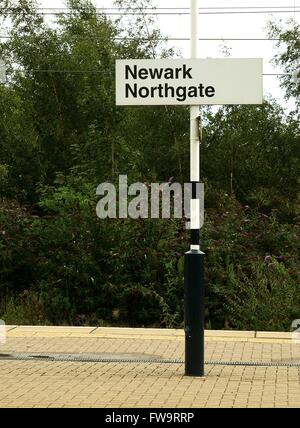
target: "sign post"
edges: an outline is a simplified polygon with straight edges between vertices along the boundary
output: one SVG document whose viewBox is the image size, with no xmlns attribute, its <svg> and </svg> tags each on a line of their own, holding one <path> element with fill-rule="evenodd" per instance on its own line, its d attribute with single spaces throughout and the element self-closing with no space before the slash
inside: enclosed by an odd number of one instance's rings
<svg viewBox="0 0 300 428">
<path fill-rule="evenodd" d="M 116 60 L 116 105 L 190 105 L 190 181 L 192 185 L 192 197 L 190 203 L 190 223 L 191 227 L 190 242 L 190 250 L 185 253 L 184 272 L 184 307 L 185 329 L 185 374 L 189 376 L 204 376 L 204 254 L 200 248 L 200 197 L 199 193 L 200 185 L 200 146 L 202 135 L 199 105 L 245 104 L 262 104 L 262 59 L 197 59 L 198 49 L 198 0 L 191 0 L 191 46 L 190 59 L 148 59 Z"/>
<path fill-rule="evenodd" d="M 191 215 L 190 220 L 191 229 L 190 244 L 190 251 L 185 253 L 184 264 L 184 318 L 185 340 L 185 375 L 192 376 L 204 376 L 204 254 L 200 249 L 199 195 L 197 195 L 197 186 L 200 181 L 200 143 L 202 135 L 201 122 L 201 118 L 199 106 L 192 105 L 190 108 L 190 180 L 192 184 L 192 198 L 190 204 L 190 211 Z M 191 50 L 190 55 L 192 59 L 196 58 L 198 54 L 198 0 L 191 0 Z"/>
<path fill-rule="evenodd" d="M 5 83 L 6 79 L 6 73 L 4 61 L 0 58 L 0 83 Z"/>
</svg>

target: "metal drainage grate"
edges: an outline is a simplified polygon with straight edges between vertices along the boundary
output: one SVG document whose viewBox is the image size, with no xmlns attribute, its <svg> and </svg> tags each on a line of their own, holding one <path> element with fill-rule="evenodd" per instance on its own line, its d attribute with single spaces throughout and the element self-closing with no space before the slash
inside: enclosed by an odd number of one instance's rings
<svg viewBox="0 0 300 428">
<path fill-rule="evenodd" d="M 179 359 L 146 358 L 145 356 L 135 357 L 130 357 L 122 355 L 111 357 L 105 357 L 105 355 L 83 354 L 44 354 L 22 353 L 12 353 L 8 354 L 0 353 L 0 360 L 38 360 L 68 362 L 84 362 L 107 363 L 133 363 L 156 364 L 184 364 L 184 361 Z M 266 367 L 293 367 L 300 368 L 300 362 L 294 362 L 290 361 L 286 362 L 250 361 L 228 361 L 210 360 L 205 362 L 206 365 L 231 366 L 243 366 Z"/>
<path fill-rule="evenodd" d="M 30 355 L 29 357 L 36 359 L 52 360 L 53 360 L 53 357 L 52 357 L 48 355 Z"/>
</svg>

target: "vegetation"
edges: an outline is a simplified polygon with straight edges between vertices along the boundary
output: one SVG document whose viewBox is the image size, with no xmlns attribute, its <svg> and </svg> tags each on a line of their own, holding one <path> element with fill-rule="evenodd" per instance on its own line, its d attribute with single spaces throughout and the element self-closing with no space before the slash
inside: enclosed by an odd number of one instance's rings
<svg viewBox="0 0 300 428">
<path fill-rule="evenodd" d="M 180 183 L 189 180 L 189 111 L 185 108 L 158 107 L 136 108 L 115 107 L 114 80 L 115 58 L 145 58 L 175 55 L 172 51 L 165 50 L 160 33 L 144 16 L 136 15 L 130 22 L 110 21 L 105 15 L 99 14 L 88 0 L 68 0 L 67 5 L 71 12 L 58 14 L 56 25 L 51 25 L 38 13 L 34 0 L 4 0 L 0 15 L 11 22 L 10 38 L 0 42 L 0 55 L 7 66 L 7 83 L 0 87 L 0 317 L 8 323 L 181 327 L 183 322 L 183 255 L 188 247 L 188 236 L 183 220 L 131 219 L 101 220 L 96 217 L 96 185 L 106 181 L 117 183 L 119 174 L 128 174 L 129 181 L 166 182 L 172 177 Z M 225 106 L 214 112 L 208 108 L 203 111 L 202 171 L 205 184 L 205 222 L 202 232 L 202 247 L 206 254 L 206 326 L 210 328 L 289 330 L 291 322 L 300 315 L 300 211 L 299 188 L 300 180 L 299 85 L 286 76 L 282 82 L 288 97 L 295 97 L 298 110 L 287 115 L 272 99 L 260 106 Z M 300 29 L 296 25 L 281 28 L 272 24 L 269 31 L 280 39 L 276 61 L 290 71 L 300 62 L 300 50 L 294 41 L 300 39 Z M 135 11 L 143 6 L 142 0 L 116 2 Z"/>
</svg>

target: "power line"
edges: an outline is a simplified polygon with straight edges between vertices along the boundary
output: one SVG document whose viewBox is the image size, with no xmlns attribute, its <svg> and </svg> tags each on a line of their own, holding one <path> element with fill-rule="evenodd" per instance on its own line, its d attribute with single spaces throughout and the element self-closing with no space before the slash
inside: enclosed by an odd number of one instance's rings
<svg viewBox="0 0 300 428">
<path fill-rule="evenodd" d="M 235 11 L 217 11 L 197 12 L 201 15 L 217 15 L 238 14 L 269 14 L 280 13 L 278 14 L 285 13 L 299 13 L 300 10 L 296 10 L 265 10 Z M 177 16 L 190 15 L 190 12 L 152 12 L 138 11 L 132 12 L 127 11 L 123 12 L 108 12 L 104 15 L 113 16 L 133 15 L 156 16 L 162 15 L 169 16 Z M 57 15 L 61 13 L 66 15 L 70 15 L 73 13 L 68 10 L 67 12 L 37 12 L 38 14 L 46 16 L 50 16 Z M 99 12 L 95 12 L 96 15 L 101 15 L 104 13 Z M 9 15 L 13 14 L 13 12 L 8 12 Z"/>
<path fill-rule="evenodd" d="M 228 38 L 224 37 L 226 38 L 200 38 L 197 40 L 206 41 L 279 41 L 282 39 L 276 38 Z M 190 41 L 190 38 L 186 38 L 166 37 L 159 37 L 161 38 L 157 38 L 154 40 L 167 41 Z M 135 38 L 131 37 L 115 37 L 114 40 L 136 40 Z M 92 39 L 92 37 L 82 36 L 72 36 L 72 38 L 87 39 Z M 0 39 L 9 39 L 13 38 L 12 36 L 4 35 L 0 35 Z M 139 40 L 145 41 L 150 40 L 147 38 L 139 38 Z M 26 38 L 26 36 L 22 36 L 22 38 Z"/>
<path fill-rule="evenodd" d="M 46 73 L 63 73 L 78 74 L 82 74 L 89 73 L 107 75 L 111 76 L 111 73 L 107 72 L 107 73 L 102 72 L 104 71 L 96 70 L 69 70 L 63 69 L 59 70 L 51 69 L 32 69 L 28 71 Z M 263 76 L 287 76 L 292 75 L 289 73 L 262 73 Z"/>
<path fill-rule="evenodd" d="M 262 73 L 263 76 L 289 76 L 292 74 L 288 73 Z"/>
<path fill-rule="evenodd" d="M 291 6 L 227 6 L 221 7 L 223 6 L 213 7 L 199 7 L 198 10 L 234 10 L 257 9 L 290 9 L 299 8 L 300 6 L 289 5 Z M 145 11 L 148 10 L 190 10 L 190 7 L 144 7 L 141 9 Z M 47 10 L 68 11 L 72 11 L 72 9 L 64 7 L 39 7 L 35 10 Z M 118 11 L 125 10 L 129 10 L 130 8 L 115 7 L 97 7 L 93 10 L 113 10 L 111 11 L 118 10 Z M 14 8 L 0 8 L 0 10 L 10 10 L 14 11 Z M 131 8 L 133 10 L 140 10 L 140 8 Z M 76 12 L 76 10 L 73 11 Z"/>
<path fill-rule="evenodd" d="M 217 15 L 238 14 L 256 14 L 291 13 L 299 13 L 300 10 L 284 10 L 280 11 L 276 10 L 270 10 L 266 11 L 237 11 L 203 12 L 199 12 L 199 15 Z M 133 15 L 158 16 L 164 15 L 167 16 L 173 16 L 190 15 L 190 12 L 109 12 L 104 15 L 113 16 Z M 52 15 L 56 15 L 61 12 L 45 12 L 40 14 L 48 16 Z M 103 14 L 99 12 L 96 12 L 96 16 L 97 15 Z M 64 14 L 72 14 L 69 12 L 64 12 Z"/>
</svg>

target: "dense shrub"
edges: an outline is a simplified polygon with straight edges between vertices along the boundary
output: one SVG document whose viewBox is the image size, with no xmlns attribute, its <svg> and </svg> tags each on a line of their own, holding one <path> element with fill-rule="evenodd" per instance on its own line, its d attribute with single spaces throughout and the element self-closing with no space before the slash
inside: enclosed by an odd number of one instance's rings
<svg viewBox="0 0 300 428">
<path fill-rule="evenodd" d="M 1 201 L 1 316 L 13 322 L 65 324 L 106 324 L 175 327 L 181 326 L 183 322 L 183 254 L 188 248 L 188 234 L 181 220 L 130 220 L 101 220 L 96 217 L 95 208 L 96 203 L 91 185 L 77 185 L 46 189 L 38 207 L 32 211 L 6 200 Z M 248 207 L 243 207 L 232 197 L 221 198 L 214 208 L 207 209 L 205 225 L 202 231 L 203 248 L 206 253 L 206 326 L 214 328 L 265 329 L 288 329 L 292 320 L 299 315 L 300 303 L 298 292 L 300 275 L 299 268 L 299 225 L 279 224 L 274 213 L 268 216 Z"/>
</svg>

